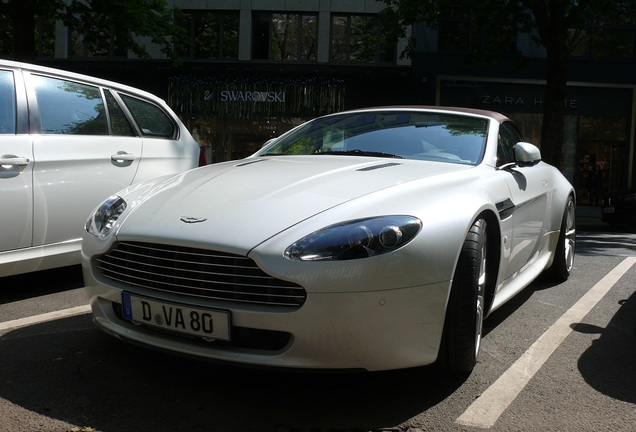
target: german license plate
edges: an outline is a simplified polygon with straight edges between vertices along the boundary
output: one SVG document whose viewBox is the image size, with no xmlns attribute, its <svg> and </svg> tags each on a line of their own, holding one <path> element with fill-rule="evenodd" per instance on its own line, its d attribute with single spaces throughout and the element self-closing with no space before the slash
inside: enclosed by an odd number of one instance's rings
<svg viewBox="0 0 636 432">
<path fill-rule="evenodd" d="M 176 332 L 184 334 L 220 340 L 230 340 L 230 311 L 203 309 L 136 296 L 129 293 L 122 293 L 123 315 L 125 319 L 152 327 Z"/>
</svg>

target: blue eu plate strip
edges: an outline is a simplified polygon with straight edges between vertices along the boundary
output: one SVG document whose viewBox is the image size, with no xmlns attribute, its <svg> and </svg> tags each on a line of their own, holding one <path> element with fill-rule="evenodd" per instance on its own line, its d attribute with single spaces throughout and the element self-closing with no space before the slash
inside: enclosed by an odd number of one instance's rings
<svg viewBox="0 0 636 432">
<path fill-rule="evenodd" d="M 123 315 L 125 319 L 132 320 L 132 308 L 130 295 L 126 293 L 122 293 L 123 311 Z"/>
</svg>

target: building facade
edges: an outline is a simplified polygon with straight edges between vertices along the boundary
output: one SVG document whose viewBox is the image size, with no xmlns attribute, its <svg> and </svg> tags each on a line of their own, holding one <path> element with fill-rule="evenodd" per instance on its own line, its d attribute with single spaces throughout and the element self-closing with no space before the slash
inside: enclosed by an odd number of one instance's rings
<svg viewBox="0 0 636 432">
<path fill-rule="evenodd" d="M 634 141 L 636 132 L 636 16 L 633 12 L 619 16 L 595 16 L 586 21 L 585 27 L 570 30 L 574 43 L 566 66 L 568 79 L 565 98 L 564 139 L 561 150 L 561 170 L 576 188 L 578 205 L 598 205 L 591 197 L 590 173 L 600 169 L 603 179 L 602 189 L 605 193 L 636 186 Z M 513 119 L 521 128 L 527 140 L 541 147 L 541 135 L 547 62 L 544 48 L 535 43 L 530 35 L 519 35 L 511 41 L 499 41 L 504 44 L 511 43 L 523 54 L 523 63 L 513 56 L 503 57 L 494 62 L 472 62 L 470 53 L 479 48 L 481 34 L 470 28 L 470 18 L 476 14 L 470 8 L 459 5 L 453 13 L 446 13 L 436 29 L 417 27 L 418 48 L 413 56 L 412 82 L 417 83 L 419 100 L 433 100 L 436 105 L 464 106 L 499 111 Z"/>
<path fill-rule="evenodd" d="M 527 140 L 540 146 L 546 68 L 545 53 L 527 37 L 521 36 L 513 42 L 526 58 L 525 67 L 517 69 L 508 58 L 487 66 L 464 62 L 472 50 L 471 33 L 461 30 L 468 27 L 470 13 L 453 13 L 435 29 L 415 27 L 417 47 L 410 60 L 399 57 L 407 41 L 392 42 L 378 15 L 384 6 L 376 0 L 167 0 L 169 4 L 180 9 L 179 24 L 188 31 L 189 38 L 177 48 L 184 62 L 176 68 L 156 50 L 151 61 L 135 59 L 133 55 L 119 53 L 107 58 L 91 57 L 78 36 L 58 23 L 54 56 L 40 58 L 38 62 L 108 78 L 146 89 L 163 97 L 179 114 L 202 147 L 209 163 L 247 156 L 273 137 L 312 117 L 345 109 L 376 105 L 412 104 L 462 106 L 500 111 L 514 119 L 521 127 Z M 602 169 L 605 193 L 636 185 L 634 143 L 635 139 L 636 97 L 635 53 L 636 27 L 632 18 L 626 22 L 586 29 L 588 34 L 570 59 L 566 100 L 565 139 L 561 169 L 577 188 L 579 204 L 589 204 L 587 178 L 596 166 Z M 623 42 L 618 47 L 611 42 L 618 39 Z M 467 8 L 459 5 L 456 12 Z"/>
</svg>

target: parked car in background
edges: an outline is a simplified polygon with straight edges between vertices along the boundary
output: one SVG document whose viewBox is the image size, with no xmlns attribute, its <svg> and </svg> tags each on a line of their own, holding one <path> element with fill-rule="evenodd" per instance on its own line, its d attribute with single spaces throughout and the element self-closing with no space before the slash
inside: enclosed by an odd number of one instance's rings
<svg viewBox="0 0 636 432">
<path fill-rule="evenodd" d="M 185 127 L 163 101 L 152 94 L 116 83 L 70 72 L 10 61 L 0 60 L 0 196 L 3 202 L 0 231 L 0 277 L 38 270 L 80 263 L 80 249 L 82 230 L 87 215 L 100 202 L 113 193 L 136 182 L 160 175 L 177 173 L 198 166 L 199 147 Z"/>
<path fill-rule="evenodd" d="M 524 141 L 516 126 L 501 114 L 485 111 L 431 107 L 394 107 L 350 111 L 318 118 L 289 131 L 246 159 L 217 164 L 136 184 L 110 197 L 97 207 L 88 220 L 82 246 L 84 278 L 96 326 L 124 340 L 185 355 L 251 365 L 317 369 L 395 370 L 438 362 L 453 372 L 472 371 L 479 352 L 484 318 L 545 272 L 559 282 L 568 278 L 573 267 L 575 236 L 575 197 L 572 185 L 553 167 L 541 161 L 540 149 Z"/>
<path fill-rule="evenodd" d="M 605 196 L 604 202 L 602 208 L 602 221 L 609 224 L 614 227 L 618 228 L 625 227 L 636 227 L 636 188 L 632 188 L 626 190 L 610 193 Z"/>
</svg>

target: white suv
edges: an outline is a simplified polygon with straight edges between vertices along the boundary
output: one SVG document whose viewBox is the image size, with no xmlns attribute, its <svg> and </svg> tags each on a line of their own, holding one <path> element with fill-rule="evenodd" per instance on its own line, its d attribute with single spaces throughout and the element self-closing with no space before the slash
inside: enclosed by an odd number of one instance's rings
<svg viewBox="0 0 636 432">
<path fill-rule="evenodd" d="M 95 207 L 111 194 L 141 180 L 160 175 L 181 172 L 197 166 L 199 161 L 199 146 L 179 119 L 163 100 L 146 92 L 112 82 L 78 74 L 16 62 L 0 60 L 0 197 L 2 204 L 0 214 L 0 277 L 80 263 L 81 235 L 86 218 Z"/>
</svg>

